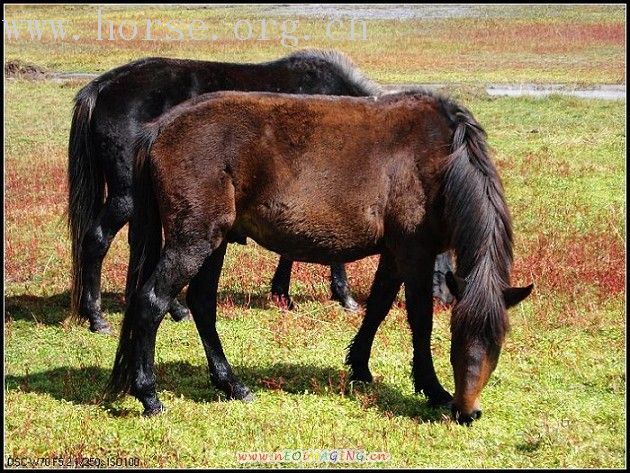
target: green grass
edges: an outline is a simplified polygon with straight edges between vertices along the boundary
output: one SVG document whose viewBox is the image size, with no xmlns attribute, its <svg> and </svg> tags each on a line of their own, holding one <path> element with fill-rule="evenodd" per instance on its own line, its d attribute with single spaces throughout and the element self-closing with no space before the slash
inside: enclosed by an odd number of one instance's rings
<svg viewBox="0 0 630 473">
<path fill-rule="evenodd" d="M 572 5 L 561 7 L 539 6 L 478 6 L 476 17 L 396 19 L 372 19 L 366 14 L 366 40 L 350 39 L 350 20 L 332 25 L 332 39 L 327 37 L 328 17 L 315 17 L 280 15 L 268 8 L 247 6 L 212 8 L 124 7 L 102 7 L 102 35 L 98 41 L 97 6 L 8 6 L 5 15 L 10 24 L 27 20 L 65 20 L 66 41 L 54 41 L 51 30 L 45 28 L 42 41 L 31 40 L 24 22 L 19 25 L 20 38 L 6 40 L 6 59 L 29 61 L 54 71 L 103 71 L 141 57 L 150 56 L 194 57 L 198 59 L 237 61 L 261 61 L 282 56 L 297 48 L 311 47 L 340 49 L 347 53 L 374 79 L 388 83 L 430 83 L 439 82 L 484 83 L 522 82 L 583 84 L 602 83 L 625 83 L 625 9 L 621 6 Z M 146 20 L 171 22 L 185 33 L 182 41 L 147 41 Z M 117 27 L 125 21 L 129 30 L 122 30 L 131 39 L 131 22 L 136 22 L 137 36 L 129 41 L 109 41 L 109 20 Z M 190 41 L 187 28 L 192 20 L 203 21 L 208 27 L 208 33 L 195 33 L 195 37 L 210 38 L 212 34 L 218 35 L 219 41 Z M 251 39 L 239 40 L 233 30 L 239 20 L 252 26 Z M 177 37 L 159 25 L 151 28 L 153 38 Z M 277 22 L 277 27 L 267 26 L 268 34 L 262 40 L 262 19 Z M 292 23 L 285 23 L 286 41 L 282 44 L 283 21 L 297 21 L 295 32 L 291 28 Z"/>
<path fill-rule="evenodd" d="M 447 413 L 428 410 L 423 399 L 413 395 L 409 377 L 410 341 L 401 309 L 392 312 L 376 339 L 372 368 L 382 379 L 374 386 L 349 393 L 344 391 L 342 355 L 358 321 L 322 304 L 305 304 L 296 315 L 273 310 L 248 309 L 218 323 L 226 351 L 237 372 L 256 392 L 256 401 L 249 405 L 226 400 L 208 384 L 205 358 L 193 326 L 165 321 L 158 336 L 157 357 L 160 393 L 169 410 L 156 419 L 142 419 L 137 402 L 128 398 L 111 406 L 98 405 L 99 393 L 108 373 L 116 342 L 114 338 L 94 337 L 82 328 L 64 328 L 17 318 L 8 327 L 10 352 L 7 365 L 7 451 L 15 456 L 82 455 L 86 457 L 125 456 L 141 458 L 145 466 L 237 466 L 235 452 L 292 449 L 352 448 L 390 452 L 392 466 L 488 467 L 575 466 L 621 466 L 623 461 L 624 372 L 622 360 L 623 332 L 610 329 L 576 337 L 576 329 L 567 328 L 542 332 L 526 326 L 537 304 L 532 301 L 512 316 L 515 329 L 506 347 L 500 365 L 483 394 L 486 417 L 467 430 L 441 418 Z M 447 313 L 440 313 L 434 337 L 438 371 L 448 388 L 453 389 L 448 361 Z M 619 303 L 598 313 L 610 327 L 618 326 Z"/>
</svg>

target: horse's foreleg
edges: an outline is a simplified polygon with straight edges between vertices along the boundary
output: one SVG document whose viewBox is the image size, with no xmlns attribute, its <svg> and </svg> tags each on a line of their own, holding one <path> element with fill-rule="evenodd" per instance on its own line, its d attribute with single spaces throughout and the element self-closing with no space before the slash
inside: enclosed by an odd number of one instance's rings
<svg viewBox="0 0 630 473">
<path fill-rule="evenodd" d="M 340 302 L 343 308 L 352 312 L 359 310 L 359 305 L 354 299 L 351 294 L 344 264 L 331 265 L 331 284 L 332 298 Z"/>
<path fill-rule="evenodd" d="M 273 300 L 280 306 L 289 309 L 293 309 L 294 305 L 289 294 L 289 288 L 293 261 L 283 256 L 280 257 L 277 268 L 271 282 L 271 292 Z"/>
<path fill-rule="evenodd" d="M 351 380 L 371 382 L 372 378 L 368 365 L 372 344 L 378 328 L 388 313 L 399 290 L 402 282 L 398 275 L 394 262 L 389 254 L 382 254 L 378 266 L 367 302 L 365 317 L 359 330 L 350 345 L 346 360 L 346 364 L 350 366 L 351 374 Z"/>
<path fill-rule="evenodd" d="M 227 244 L 225 241 L 206 260 L 198 273 L 190 283 L 187 295 L 187 301 L 190 308 L 208 360 L 211 379 L 215 386 L 225 392 L 229 398 L 247 401 L 253 400 L 253 395 L 247 387 L 235 377 L 223 351 L 221 342 L 216 329 L 216 318 L 217 290 Z"/>
<path fill-rule="evenodd" d="M 406 301 L 408 320 L 412 332 L 413 350 L 413 377 L 416 394 L 422 392 L 427 396 L 431 406 L 447 405 L 453 400 L 452 396 L 443 388 L 438 379 L 434 368 L 430 344 L 433 324 L 433 301 L 432 296 L 433 282 L 432 271 L 434 263 L 434 257 L 426 257 L 421 261 L 417 261 L 404 277 Z"/>
</svg>

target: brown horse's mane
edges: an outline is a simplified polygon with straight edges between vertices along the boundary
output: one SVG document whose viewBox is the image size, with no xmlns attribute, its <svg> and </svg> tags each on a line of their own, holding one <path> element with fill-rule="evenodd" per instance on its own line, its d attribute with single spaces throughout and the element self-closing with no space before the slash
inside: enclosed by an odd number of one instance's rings
<svg viewBox="0 0 630 473">
<path fill-rule="evenodd" d="M 454 116 L 456 124 L 449 165 L 446 172 L 444 189 L 445 207 L 444 218 L 451 228 L 450 246 L 457 250 L 457 271 L 467 282 L 467 287 L 452 313 L 451 330 L 455 338 L 468 337 L 475 332 L 487 343 L 501 346 L 509 327 L 503 291 L 510 287 L 510 274 L 513 257 L 513 237 L 511 217 L 505 199 L 502 183 L 495 166 L 491 161 L 485 132 L 469 111 L 447 100 L 444 104 L 446 113 Z"/>
<path fill-rule="evenodd" d="M 451 330 L 455 338 L 477 333 L 484 342 L 500 346 L 509 330 L 509 323 L 502 292 L 510 286 L 510 274 L 513 257 L 513 235 L 511 218 L 505 199 L 502 182 L 491 159 L 485 131 L 469 110 L 448 97 L 422 87 L 415 87 L 406 90 L 381 96 L 379 100 L 400 100 L 406 98 L 433 98 L 451 124 L 454 133 L 449 164 L 446 168 L 443 192 L 445 200 L 444 219 L 450 230 L 450 247 L 456 249 L 457 261 L 457 272 L 468 281 L 467 288 L 453 311 Z M 470 213 L 471 207 L 477 210 Z"/>
</svg>

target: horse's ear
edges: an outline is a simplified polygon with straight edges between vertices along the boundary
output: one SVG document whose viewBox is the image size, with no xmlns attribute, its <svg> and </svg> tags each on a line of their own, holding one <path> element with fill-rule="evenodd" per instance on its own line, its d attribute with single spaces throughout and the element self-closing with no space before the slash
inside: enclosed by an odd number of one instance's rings
<svg viewBox="0 0 630 473">
<path fill-rule="evenodd" d="M 448 271 L 445 275 L 446 284 L 449 289 L 451 293 L 455 298 L 455 299 L 460 300 L 463 294 L 466 287 L 466 281 L 462 278 L 456 275 L 452 272 Z"/>
<path fill-rule="evenodd" d="M 534 285 L 530 284 L 529 286 L 525 287 L 513 287 L 506 289 L 503 291 L 506 308 L 509 308 L 515 306 L 529 296 L 533 289 Z"/>
</svg>

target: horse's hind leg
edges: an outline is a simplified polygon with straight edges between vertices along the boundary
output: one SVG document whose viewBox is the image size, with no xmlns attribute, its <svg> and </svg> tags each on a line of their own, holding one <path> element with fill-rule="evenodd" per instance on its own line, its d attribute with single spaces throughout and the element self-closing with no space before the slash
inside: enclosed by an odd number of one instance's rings
<svg viewBox="0 0 630 473">
<path fill-rule="evenodd" d="M 189 284 L 187 296 L 187 303 L 190 308 L 206 354 L 210 370 L 210 375 L 212 383 L 226 394 L 229 398 L 247 401 L 253 400 L 253 396 L 249 389 L 235 377 L 223 351 L 221 342 L 216 329 L 217 289 L 227 245 L 225 241 L 206 259 L 198 273 Z"/>
<path fill-rule="evenodd" d="M 387 253 L 383 253 L 380 258 L 379 265 L 376 272 L 366 306 L 366 314 L 359 330 L 350 345 L 346 360 L 346 364 L 350 366 L 351 374 L 351 380 L 371 382 L 372 378 L 368 365 L 372 344 L 378 328 L 388 313 L 399 290 L 402 282 L 397 273 L 397 269 L 391 256 Z"/>
<path fill-rule="evenodd" d="M 111 333 L 111 326 L 103 316 L 101 308 L 101 275 L 103 261 L 115 236 L 129 219 L 132 212 L 132 199 L 129 189 L 119 189 L 113 188 L 107 198 L 104 206 L 97 218 L 95 223 L 86 235 L 82 246 L 81 291 L 79 306 L 79 315 L 89 320 L 90 330 L 94 332 Z"/>
<path fill-rule="evenodd" d="M 277 268 L 271 282 L 271 292 L 273 300 L 279 305 L 288 309 L 293 309 L 294 305 L 289 294 L 289 288 L 293 261 L 283 256 L 280 257 Z"/>
<path fill-rule="evenodd" d="M 452 303 L 454 299 L 447 286 L 446 281 L 446 275 L 449 271 L 454 272 L 452 257 L 451 252 L 444 252 L 446 253 L 439 254 L 436 259 L 433 277 L 433 296 L 442 301 L 443 303 L 448 305 Z"/>
<path fill-rule="evenodd" d="M 122 381 L 117 381 L 118 388 L 124 388 L 128 383 L 130 393 L 144 405 L 144 414 L 148 416 L 159 413 L 163 407 L 157 396 L 155 385 L 154 365 L 155 345 L 157 330 L 173 299 L 198 271 L 207 255 L 211 253 L 211 245 L 206 242 L 199 242 L 194 245 L 190 244 L 184 247 L 165 246 L 155 270 L 137 294 L 132 295 L 122 328 L 119 350 L 113 376 Z M 124 328 L 126 323 L 130 324 L 129 329 Z"/>
<path fill-rule="evenodd" d="M 275 273 L 272 279 L 271 288 L 272 298 L 281 306 L 291 309 L 295 307 L 289 293 L 290 280 L 293 262 L 288 258 L 281 256 Z M 344 308 L 349 311 L 358 311 L 359 305 L 353 298 L 350 291 L 344 264 L 331 265 L 331 288 L 333 300 L 339 301 Z"/>
<path fill-rule="evenodd" d="M 413 377 L 416 394 L 422 392 L 428 397 L 429 405 L 434 406 L 447 405 L 453 400 L 452 396 L 443 388 L 438 379 L 434 368 L 430 343 L 433 324 L 433 270 L 435 257 L 427 255 L 414 262 L 413 266 L 409 266 L 404 274 L 405 292 L 408 320 L 412 332 L 413 350 Z"/>
<path fill-rule="evenodd" d="M 336 264 L 331 266 L 331 290 L 333 299 L 339 301 L 344 309 L 353 312 L 358 310 L 359 306 L 352 296 L 350 290 L 344 264 Z"/>
<path fill-rule="evenodd" d="M 146 229 L 137 229 L 132 219 L 129 223 L 128 241 L 130 249 L 130 254 L 126 281 L 125 298 L 128 303 L 129 301 L 129 297 L 134 289 L 133 285 L 137 279 L 137 268 L 138 268 L 141 256 L 137 250 L 134 241 L 139 234 Z M 189 314 L 188 309 L 175 298 L 171 302 L 169 309 L 169 312 L 175 321 L 180 321 L 186 318 Z"/>
</svg>

